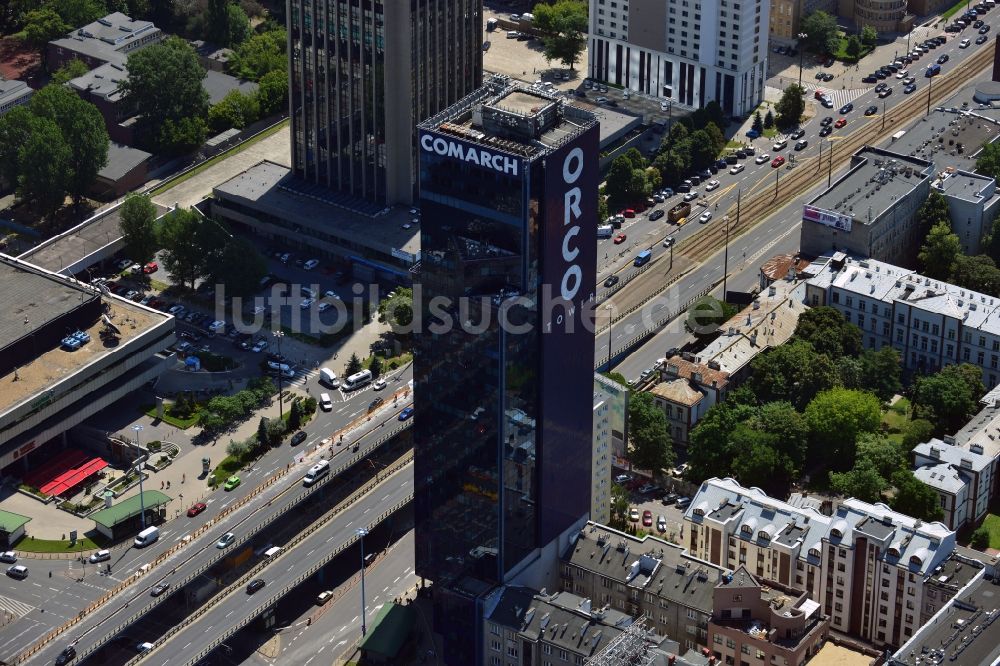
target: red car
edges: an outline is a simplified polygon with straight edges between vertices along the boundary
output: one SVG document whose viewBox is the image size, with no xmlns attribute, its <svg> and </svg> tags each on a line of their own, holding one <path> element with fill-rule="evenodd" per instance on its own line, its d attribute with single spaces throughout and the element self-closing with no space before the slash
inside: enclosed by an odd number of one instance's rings
<svg viewBox="0 0 1000 666">
<path fill-rule="evenodd" d="M 198 502 L 193 505 L 188 509 L 187 514 L 188 517 L 194 517 L 204 511 L 207 507 L 206 503 Z"/>
<path fill-rule="evenodd" d="M 636 215 L 636 211 L 633 209 L 626 209 L 622 211 L 623 216 L 627 218 L 634 218 Z"/>
<path fill-rule="evenodd" d="M 786 160 L 783 156 L 778 156 L 772 160 L 771 165 L 773 168 L 777 168 L 784 164 Z"/>
<path fill-rule="evenodd" d="M 642 516 L 642 522 L 643 526 L 650 527 L 653 525 L 653 519 L 652 514 L 650 510 L 644 510 Z"/>
<path fill-rule="evenodd" d="M 143 274 L 152 274 L 158 272 L 158 264 L 155 262 L 148 262 L 143 268 Z"/>
<path fill-rule="evenodd" d="M 622 233 L 620 233 L 615 236 L 613 240 L 614 244 L 620 244 L 626 241 L 626 234 Z"/>
<path fill-rule="evenodd" d="M 844 127 L 847 123 L 846 119 L 842 117 L 836 121 L 834 125 L 835 128 L 840 128 Z"/>
</svg>

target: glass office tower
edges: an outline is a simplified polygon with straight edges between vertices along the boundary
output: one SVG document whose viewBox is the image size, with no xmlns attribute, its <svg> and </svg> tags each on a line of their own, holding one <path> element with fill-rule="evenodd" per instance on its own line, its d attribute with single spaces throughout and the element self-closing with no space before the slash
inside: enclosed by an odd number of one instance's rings
<svg viewBox="0 0 1000 666">
<path fill-rule="evenodd" d="M 543 546 L 567 531 L 589 513 L 594 338 L 592 325 L 595 285 L 599 127 L 593 115 L 558 98 L 497 76 L 471 95 L 418 126 L 422 257 L 416 284 L 420 320 L 415 345 L 415 459 L 416 573 L 434 583 L 436 630 L 444 636 L 448 663 L 477 663 L 479 604 L 488 590 L 513 578 Z"/>
<path fill-rule="evenodd" d="M 418 122 L 460 100 L 480 85 L 482 77 L 482 0 L 288 0 L 288 44 L 293 171 L 300 179 L 378 204 L 411 203 L 416 181 L 416 151 L 413 131 Z"/>
</svg>

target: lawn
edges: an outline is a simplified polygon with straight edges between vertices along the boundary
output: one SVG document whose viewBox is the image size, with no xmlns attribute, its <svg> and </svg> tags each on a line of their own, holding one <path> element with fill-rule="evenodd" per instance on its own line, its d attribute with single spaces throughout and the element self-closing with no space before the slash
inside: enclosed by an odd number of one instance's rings
<svg viewBox="0 0 1000 666">
<path fill-rule="evenodd" d="M 843 62 L 853 64 L 859 61 L 874 50 L 874 47 L 867 46 L 862 43 L 861 51 L 856 59 L 847 55 L 846 50 L 848 40 L 847 36 L 841 35 L 839 41 L 837 49 L 832 54 L 835 59 Z"/>
<path fill-rule="evenodd" d="M 904 397 L 900 397 L 894 404 L 884 411 L 882 421 L 888 431 L 888 438 L 898 444 L 902 444 L 902 432 L 909 420 L 910 401 Z"/>
<path fill-rule="evenodd" d="M 167 423 L 183 430 L 191 427 L 198 423 L 199 415 L 197 408 L 190 417 L 184 418 L 176 417 L 171 414 L 172 405 L 165 404 L 164 409 L 164 413 L 162 417 L 158 417 L 156 405 L 146 405 L 141 408 L 142 412 L 154 419 L 158 418 Z"/>
<path fill-rule="evenodd" d="M 778 133 L 777 128 L 773 127 L 769 128 L 765 128 L 763 131 L 763 136 L 769 139 L 773 139 Z"/>
<path fill-rule="evenodd" d="M 969 6 L 968 0 L 960 0 L 957 3 L 947 10 L 941 13 L 941 18 L 947 19 Z"/>
<path fill-rule="evenodd" d="M 245 141 L 215 156 L 180 176 L 149 191 L 149 196 L 156 196 L 187 180 L 209 168 L 218 162 L 223 160 L 246 149 L 264 139 L 287 127 L 290 120 L 286 119 L 281 122 Z"/>
<path fill-rule="evenodd" d="M 71 548 L 69 540 L 56 540 L 36 539 L 30 536 L 26 536 L 14 546 L 16 551 L 35 553 L 52 553 L 75 552 L 95 550 L 101 547 L 89 538 L 84 537 L 79 539 Z"/>
<path fill-rule="evenodd" d="M 989 548 L 1000 549 L 1000 517 L 992 513 L 988 513 L 982 525 L 989 531 Z"/>
</svg>

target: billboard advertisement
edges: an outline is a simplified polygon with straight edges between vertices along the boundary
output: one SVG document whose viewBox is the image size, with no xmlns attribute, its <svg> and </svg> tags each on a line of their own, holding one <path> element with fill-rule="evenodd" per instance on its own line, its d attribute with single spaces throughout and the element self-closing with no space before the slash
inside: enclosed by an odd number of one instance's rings
<svg viewBox="0 0 1000 666">
<path fill-rule="evenodd" d="M 599 131 L 596 124 L 546 157 L 540 228 L 541 275 L 540 312 L 541 338 L 541 378 L 539 393 L 541 421 L 539 425 L 539 525 L 541 542 L 545 543 L 568 528 L 589 511 L 590 498 L 592 429 L 594 334 L 592 325 L 588 320 L 594 308 L 596 277 L 596 246 Z"/>
<path fill-rule="evenodd" d="M 803 209 L 803 221 L 808 221 L 817 223 L 847 232 L 851 231 L 853 218 L 850 216 L 809 205 L 805 205 Z"/>
</svg>

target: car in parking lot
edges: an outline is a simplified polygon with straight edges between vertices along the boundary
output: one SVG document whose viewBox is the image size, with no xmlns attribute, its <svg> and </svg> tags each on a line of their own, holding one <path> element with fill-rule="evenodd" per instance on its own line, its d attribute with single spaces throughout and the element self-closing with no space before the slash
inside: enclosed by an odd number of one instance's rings
<svg viewBox="0 0 1000 666">
<path fill-rule="evenodd" d="M 309 308 L 315 303 L 315 299 L 307 298 L 300 302 L 300 308 L 304 310 Z"/>
<path fill-rule="evenodd" d="M 878 111 L 878 107 L 874 105 L 871 105 L 865 110 L 864 115 L 866 116 L 870 116 L 875 115 Z"/>
<path fill-rule="evenodd" d="M 239 476 L 235 475 L 232 475 L 225 481 L 224 488 L 225 491 L 229 491 L 233 490 L 241 484 L 241 480 Z"/>
<path fill-rule="evenodd" d="M 657 531 L 662 533 L 666 532 L 667 528 L 667 524 L 665 519 L 662 515 L 657 517 L 656 525 Z"/>
<path fill-rule="evenodd" d="M 605 96 L 600 96 L 595 99 L 595 101 L 599 104 L 603 104 L 607 102 L 608 100 Z"/>
<path fill-rule="evenodd" d="M 883 90 L 878 93 L 878 97 L 883 98 L 885 98 L 891 95 L 893 91 L 894 90 L 890 87 Z"/>
<path fill-rule="evenodd" d="M 767 153 L 762 153 L 757 155 L 755 159 L 755 164 L 762 164 L 770 159 L 770 155 Z"/>
<path fill-rule="evenodd" d="M 661 209 L 657 209 L 651 212 L 648 219 L 653 220 L 657 220 L 661 218 L 665 215 L 664 211 Z"/>
<path fill-rule="evenodd" d="M 844 127 L 847 123 L 846 119 L 842 117 L 841 117 L 834 123 L 834 127 L 838 129 Z"/>
<path fill-rule="evenodd" d="M 319 260 L 315 259 L 310 259 L 303 263 L 302 269 L 307 270 L 311 270 L 315 268 L 320 264 Z"/>
<path fill-rule="evenodd" d="M 846 104 L 840 108 L 840 113 L 842 114 L 846 114 L 852 111 L 853 111 L 854 107 L 853 103 L 850 103 Z"/>
<path fill-rule="evenodd" d="M 631 480 L 632 476 L 628 474 L 619 474 L 613 478 L 613 482 L 620 485 L 625 483 Z"/>
<path fill-rule="evenodd" d="M 862 78 L 862 83 L 872 84 L 876 83 L 878 80 L 877 76 L 873 74 L 874 75 L 869 75 Z"/>
<path fill-rule="evenodd" d="M 903 89 L 904 94 L 909 94 L 917 90 L 917 86 L 915 83 L 911 83 L 913 84 L 906 85 Z"/>
<path fill-rule="evenodd" d="M 772 145 L 772 150 L 776 152 L 784 149 L 787 145 L 787 140 L 783 139 L 779 139 Z"/>
<path fill-rule="evenodd" d="M 788 136 L 792 140 L 796 140 L 800 139 L 805 135 L 805 131 L 801 129 L 797 129 Z"/>
<path fill-rule="evenodd" d="M 708 182 L 705 187 L 705 191 L 711 191 L 717 189 L 720 185 L 720 181 L 712 179 Z M 661 213 L 663 211 L 657 211 Z"/>
<path fill-rule="evenodd" d="M 961 40 L 959 44 L 959 48 L 963 49 L 969 47 L 972 41 L 968 38 L 966 38 Z"/>
<path fill-rule="evenodd" d="M 613 244 L 620 244 L 626 241 L 627 237 L 625 233 L 620 233 L 613 237 Z"/>
<path fill-rule="evenodd" d="M 259 339 L 253 346 L 251 349 L 252 352 L 257 353 L 261 352 L 268 347 L 268 343 L 266 339 Z"/>
<path fill-rule="evenodd" d="M 783 156 L 776 156 L 771 162 L 771 168 L 777 168 L 783 165 L 786 161 Z"/>
<path fill-rule="evenodd" d="M 983 35 L 987 34 L 990 30 L 991 29 L 989 25 L 983 25 L 983 26 L 979 28 L 979 32 L 982 36 Z"/>
<path fill-rule="evenodd" d="M 826 125 L 821 128 L 817 134 L 821 137 L 825 137 L 831 134 L 833 130 L 832 126 Z"/>
<path fill-rule="evenodd" d="M 613 287 L 615 285 L 621 280 L 617 275 L 610 275 L 604 282 L 604 286 L 607 288 Z"/>
<path fill-rule="evenodd" d="M 629 511 L 629 521 L 637 522 L 640 518 L 640 514 L 637 508 L 631 508 Z"/>
<path fill-rule="evenodd" d="M 976 45 L 982 44 L 988 41 L 988 39 L 987 35 L 983 34 L 981 34 L 975 41 Z"/>
<path fill-rule="evenodd" d="M 652 514 L 650 510 L 644 510 L 642 514 L 642 522 L 643 526 L 647 527 L 651 527 L 653 524 L 653 518 Z"/>
<path fill-rule="evenodd" d="M 152 597 L 157 597 L 161 595 L 169 589 L 170 585 L 169 583 L 164 582 L 156 585 L 152 588 L 150 593 Z"/>
<path fill-rule="evenodd" d="M 204 502 L 197 502 L 190 507 L 187 511 L 187 517 L 194 517 L 198 515 L 202 512 L 206 510 L 207 506 Z"/>
<path fill-rule="evenodd" d="M 678 508 L 683 510 L 690 506 L 691 502 L 691 497 L 681 497 L 675 503 Z"/>
<path fill-rule="evenodd" d="M 250 582 L 247 586 L 246 590 L 248 594 L 253 594 L 258 591 L 264 587 L 266 583 L 263 579 L 255 579 Z"/>
<path fill-rule="evenodd" d="M 800 151 L 808 147 L 808 140 L 803 139 L 796 142 L 794 146 L 794 151 Z"/>
<path fill-rule="evenodd" d="M 17 557 L 15 551 L 7 551 L 0 554 L 0 562 L 11 564 L 17 563 Z"/>
</svg>

